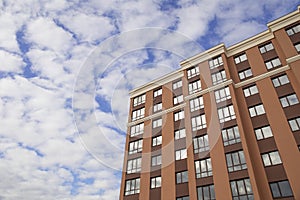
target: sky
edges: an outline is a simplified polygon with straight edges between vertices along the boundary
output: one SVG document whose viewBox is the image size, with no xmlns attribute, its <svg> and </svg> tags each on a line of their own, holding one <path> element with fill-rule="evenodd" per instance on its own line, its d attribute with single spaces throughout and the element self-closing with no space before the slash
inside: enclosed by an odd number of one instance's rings
<svg viewBox="0 0 300 200">
<path fill-rule="evenodd" d="M 187 58 L 221 43 L 228 47 L 267 29 L 267 23 L 297 9 L 300 0 L 201 0 L 197 1 L 187 0 L 162 1 L 154 0 L 114 0 L 110 1 L 98 0 L 0 0 L 0 200 L 26 199 L 93 200 L 113 200 L 119 198 L 119 193 L 129 106 L 129 91 L 156 78 L 180 68 L 179 62 Z"/>
</svg>

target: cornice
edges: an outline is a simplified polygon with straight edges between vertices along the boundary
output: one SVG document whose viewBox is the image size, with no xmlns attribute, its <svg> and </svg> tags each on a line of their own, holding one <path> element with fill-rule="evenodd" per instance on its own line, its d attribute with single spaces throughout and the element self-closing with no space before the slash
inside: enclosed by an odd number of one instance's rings
<svg viewBox="0 0 300 200">
<path fill-rule="evenodd" d="M 175 71 L 170 73 L 166 75 L 152 81 L 139 87 L 134 89 L 129 92 L 131 98 L 138 96 L 146 92 L 154 89 L 158 87 L 159 86 L 163 85 L 172 81 L 180 78 L 184 76 L 183 72 L 181 70 L 177 70 Z"/>
<path fill-rule="evenodd" d="M 219 55 L 225 52 L 225 46 L 224 44 L 220 44 L 208 50 L 194 56 L 180 62 L 181 70 L 184 70 L 188 68 L 196 65 L 205 61 L 210 60 L 210 59 Z"/>
</svg>

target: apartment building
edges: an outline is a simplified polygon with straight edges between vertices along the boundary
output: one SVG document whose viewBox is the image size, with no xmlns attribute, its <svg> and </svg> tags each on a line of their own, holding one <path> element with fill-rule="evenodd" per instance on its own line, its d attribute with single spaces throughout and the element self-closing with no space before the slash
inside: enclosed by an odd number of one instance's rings
<svg viewBox="0 0 300 200">
<path fill-rule="evenodd" d="M 131 91 L 131 101 L 120 195 L 121 200 L 161 200 L 242 199 L 300 199 L 300 103 L 300 6 L 298 10 L 267 24 L 268 30 L 228 48 L 221 44 L 181 62 L 181 68 L 156 80 L 142 86 Z"/>
</svg>

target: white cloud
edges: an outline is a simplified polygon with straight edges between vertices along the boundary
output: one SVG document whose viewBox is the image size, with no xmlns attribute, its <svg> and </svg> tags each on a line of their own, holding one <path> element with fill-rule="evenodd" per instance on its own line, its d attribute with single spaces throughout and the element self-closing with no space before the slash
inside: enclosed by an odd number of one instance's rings
<svg viewBox="0 0 300 200">
<path fill-rule="evenodd" d="M 26 39 L 30 42 L 32 42 L 40 48 L 46 48 L 54 51 L 58 54 L 65 53 L 68 51 L 73 43 L 72 35 L 56 25 L 52 19 L 48 18 L 40 18 L 42 17 L 35 19 L 30 21 L 27 26 L 26 33 Z"/>
<path fill-rule="evenodd" d="M 208 33 L 215 34 L 228 44 L 237 42 L 265 28 L 265 20 L 277 17 L 291 10 L 298 4 L 297 0 L 238 1 L 233 4 L 230 0 L 214 1 L 201 1 L 183 0 L 177 1 L 178 7 L 174 6 L 164 10 L 160 8 L 161 2 L 155 1 L 74 1 L 58 0 L 42 1 L 29 0 L 25 1 L 8 1 L 0 3 L 0 61 L 0 72 L 9 72 L 10 76 L 0 78 L 0 178 L 6 181 L 0 181 L 1 194 L 0 199 L 10 200 L 27 198 L 32 200 L 39 199 L 101 199 L 105 200 L 118 199 L 121 174 L 119 170 L 122 166 L 125 137 L 115 130 L 126 130 L 129 100 L 128 93 L 130 88 L 136 87 L 176 69 L 179 61 L 202 50 L 201 46 L 195 45 L 192 41 Z M 88 69 L 84 68 L 91 63 L 96 64 L 107 63 L 107 74 L 99 81 L 100 86 L 94 93 L 103 97 L 110 104 L 113 114 L 94 109 L 98 106 L 88 92 L 80 89 L 79 98 L 75 100 L 77 108 L 89 112 L 84 116 L 72 112 L 70 107 L 74 83 L 79 74 L 83 76 L 82 85 L 87 86 L 90 82 L 102 69 Z M 86 59 L 96 47 L 97 42 L 110 37 L 113 32 L 122 32 L 127 31 L 122 40 L 112 44 L 101 42 L 99 48 L 104 55 L 100 60 L 95 57 L 90 61 Z M 18 30 L 24 33 L 23 42 L 30 46 L 25 56 L 20 52 L 16 34 Z M 32 63 L 30 68 L 35 77 L 29 78 L 22 77 L 24 65 Z M 142 47 L 154 47 L 151 55 Z M 80 135 L 76 134 L 76 125 L 84 132 Z M 176 32 L 167 32 L 163 30 L 170 27 L 174 28 Z M 216 27 L 207 27 L 214 18 Z M 161 30 L 150 29 L 146 27 L 157 27 Z"/>
<path fill-rule="evenodd" d="M 12 72 L 19 73 L 23 71 L 23 66 L 24 68 L 25 64 L 23 61 L 22 57 L 16 54 L 12 54 L 5 51 L 0 50 L 0 59 L 2 63 L 1 64 L 0 72 Z"/>
</svg>

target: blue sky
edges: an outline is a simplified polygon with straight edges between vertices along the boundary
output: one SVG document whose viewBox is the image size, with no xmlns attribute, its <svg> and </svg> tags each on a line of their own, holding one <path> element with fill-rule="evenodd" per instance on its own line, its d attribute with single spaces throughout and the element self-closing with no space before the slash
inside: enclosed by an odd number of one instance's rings
<svg viewBox="0 0 300 200">
<path fill-rule="evenodd" d="M 129 98 L 128 91 L 178 68 L 180 61 L 204 50 L 223 42 L 229 46 L 267 29 L 266 23 L 297 9 L 299 0 L 254 0 L 250 1 L 238 0 L 209 0 L 194 1 L 186 0 L 168 1 L 148 0 L 144 1 L 54 0 L 41 0 L 11 1 L 1 0 L 0 5 L 0 158 L 0 199 L 6 200 L 17 199 L 101 199 L 105 200 L 118 199 L 124 148 Z"/>
</svg>

